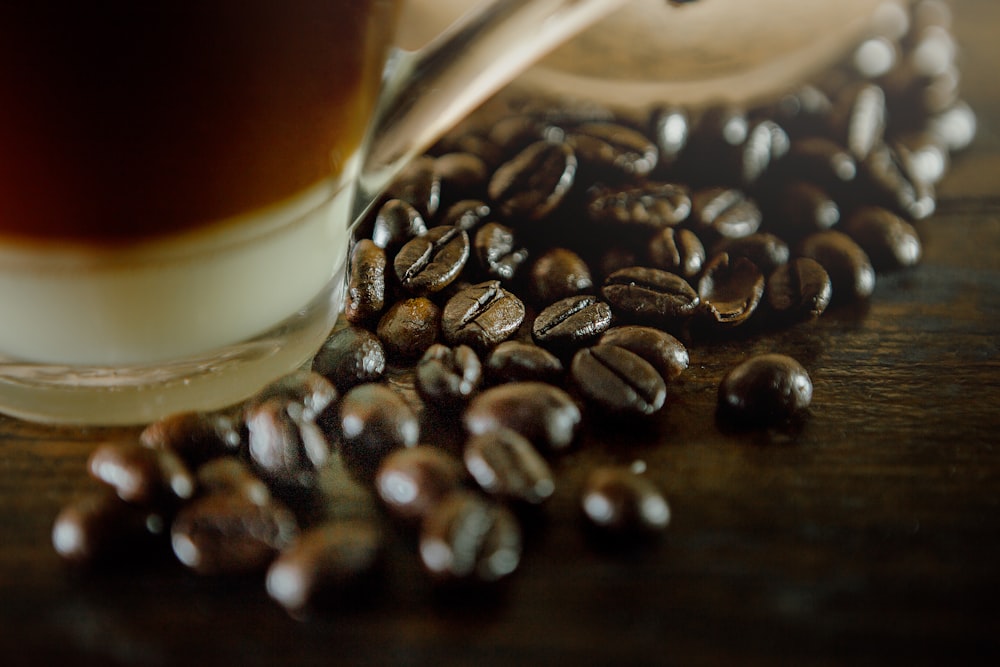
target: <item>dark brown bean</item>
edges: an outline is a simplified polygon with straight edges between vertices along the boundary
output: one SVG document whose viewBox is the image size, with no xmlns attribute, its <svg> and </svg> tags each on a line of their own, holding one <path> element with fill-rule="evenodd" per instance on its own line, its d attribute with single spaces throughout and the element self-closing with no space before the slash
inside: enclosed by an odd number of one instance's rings
<svg viewBox="0 0 1000 667">
<path fill-rule="evenodd" d="M 692 221 L 696 232 L 717 238 L 738 238 L 748 236 L 758 231 L 762 221 L 762 214 L 757 204 L 742 191 L 737 189 L 718 187 L 712 187 L 695 191 L 691 196 L 692 204 Z"/>
<path fill-rule="evenodd" d="M 490 353 L 485 364 L 489 380 L 494 383 L 533 381 L 555 383 L 561 376 L 564 369 L 560 359 L 547 350 L 535 344 L 518 341 L 506 341 L 496 346 Z"/>
<path fill-rule="evenodd" d="M 573 357 L 570 368 L 570 374 L 574 384 L 588 401 L 612 413 L 634 415 L 649 415 L 661 409 L 666 399 L 666 388 L 663 378 L 655 368 L 641 357 L 625 348 L 612 345 L 597 345 L 579 350 Z"/>
<path fill-rule="evenodd" d="M 842 146 L 829 138 L 817 136 L 805 136 L 794 140 L 791 145 L 789 151 L 777 166 L 778 174 L 775 179 L 793 179 L 811 182 L 833 195 L 839 195 L 845 192 L 848 185 L 854 182 L 858 172 L 858 164 L 853 155 Z"/>
<path fill-rule="evenodd" d="M 656 269 L 640 267 L 632 267 L 617 271 L 608 276 L 601 292 L 616 314 L 626 317 L 655 322 L 689 317 L 695 312 L 701 301 L 696 291 L 681 277 L 672 273 Z"/>
<path fill-rule="evenodd" d="M 697 275 L 701 270 L 706 259 L 706 251 L 701 241 L 695 233 L 688 229 L 667 227 L 654 234 L 648 244 L 648 251 L 651 267 L 675 273 L 688 279 Z"/>
<path fill-rule="evenodd" d="M 786 420 L 804 411 L 810 404 L 813 392 L 813 386 L 808 373 L 799 362 L 788 356 L 780 354 L 760 354 L 752 357 L 732 368 L 721 381 L 718 394 L 719 416 L 737 423 L 758 424 L 771 424 Z"/>
<path fill-rule="evenodd" d="M 857 210 L 843 226 L 843 231 L 854 239 L 864 250 L 871 260 L 875 270 L 890 270 L 913 266 L 920 261 L 922 254 L 922 246 L 918 233 L 914 227 L 889 210 L 879 207 L 868 206 Z"/>
<path fill-rule="evenodd" d="M 565 298 L 549 305 L 538 314 L 532 325 L 532 334 L 535 342 L 550 349 L 565 350 L 578 347 L 594 339 L 610 327 L 612 319 L 611 306 L 593 295 L 578 295 Z"/>
<path fill-rule="evenodd" d="M 769 213 L 767 224 L 768 228 L 786 239 L 799 239 L 811 233 L 831 228 L 840 221 L 840 208 L 827 191 L 817 185 L 810 182 L 791 179 L 776 186 L 772 195 L 773 203 L 768 209 Z"/>
<path fill-rule="evenodd" d="M 488 187 L 489 198 L 495 203 L 497 211 L 508 220 L 540 220 L 559 206 L 573 185 L 577 168 L 577 160 L 571 148 L 565 144 L 541 141 L 530 145 L 494 172 Z"/>
<path fill-rule="evenodd" d="M 521 529 L 514 515 L 507 509 L 470 492 L 455 492 L 438 505 L 422 524 L 419 541 L 419 551 L 423 565 L 429 574 L 437 580 L 444 582 L 490 583 L 503 579 L 515 571 L 520 562 L 522 547 Z"/>
<path fill-rule="evenodd" d="M 669 523 L 671 516 L 669 505 L 661 492 L 652 482 L 628 469 L 613 467 L 601 467 L 592 471 L 585 480 L 580 499 L 581 508 L 589 524 L 603 533 L 620 538 L 634 538 L 656 534 L 663 531 Z"/>
<path fill-rule="evenodd" d="M 469 434 L 476 435 L 503 428 L 514 430 L 522 435 L 543 452 L 555 452 L 568 449 L 574 441 L 582 418 L 580 408 L 566 392 L 555 386 L 538 382 L 514 382 L 489 389 L 476 396 L 470 403 L 463 415 L 463 424 Z"/>
<path fill-rule="evenodd" d="M 84 567 L 92 567 L 133 559 L 154 544 L 150 528 L 157 529 L 162 525 L 146 511 L 122 500 L 110 489 L 100 488 L 72 500 L 59 511 L 52 528 L 51 539 L 56 553 L 64 560 L 72 564 Z"/>
<path fill-rule="evenodd" d="M 463 459 L 467 470 L 485 492 L 502 500 L 522 502 L 534 505 L 541 504 L 551 496 L 556 488 L 551 468 L 534 446 L 523 435 L 508 429 L 500 429 L 480 434 L 469 438 L 463 450 Z"/>
<path fill-rule="evenodd" d="M 524 304 L 512 293 L 504 289 L 498 281 L 494 280 L 473 285 L 458 292 L 447 302 L 443 310 L 441 327 L 444 340 L 451 345 L 467 345 L 480 352 L 484 352 L 512 336 L 520 326 L 525 316 Z"/>
<path fill-rule="evenodd" d="M 804 240 L 800 249 L 800 255 L 817 261 L 829 275 L 833 288 L 832 301 L 841 303 L 868 298 L 874 290 L 876 277 L 875 272 L 867 255 L 861 247 L 844 233 L 832 229 L 811 235 Z"/>
<path fill-rule="evenodd" d="M 380 247 L 371 239 L 361 239 L 355 245 L 352 251 L 344 311 L 345 318 L 350 322 L 356 324 L 366 323 L 382 311 L 385 303 L 386 284 L 385 273 L 387 265 L 387 257 L 384 249 Z"/>
<path fill-rule="evenodd" d="M 801 256 L 776 269 L 767 280 L 766 297 L 771 310 L 784 319 L 794 321 L 814 319 L 823 313 L 829 305 L 832 295 L 832 284 L 826 271 L 817 261 Z"/>
<path fill-rule="evenodd" d="M 87 469 L 93 478 L 112 487 L 121 499 L 130 503 L 158 510 L 167 509 L 192 496 L 195 490 L 194 476 L 180 458 L 169 449 L 152 449 L 132 440 L 116 442 L 107 442 L 97 446 L 88 458 Z"/>
<path fill-rule="evenodd" d="M 720 324 L 734 326 L 746 322 L 756 310 L 764 293 L 765 282 L 764 275 L 754 263 L 745 257 L 731 259 L 727 253 L 721 253 L 712 259 L 706 267 L 699 282 L 698 289 L 703 308 L 714 321 Z"/>
<path fill-rule="evenodd" d="M 933 186 L 918 179 L 895 149 L 887 145 L 881 145 L 874 149 L 862 164 L 862 171 L 865 182 L 869 189 L 866 201 L 882 205 L 911 220 L 922 220 L 930 216 L 936 209 L 936 201 Z"/>
<path fill-rule="evenodd" d="M 408 404 L 395 392 L 385 385 L 370 383 L 355 386 L 344 396 L 339 405 L 339 431 L 342 439 L 340 451 L 346 465 L 355 477 L 364 481 L 372 481 L 379 466 L 387 455 L 398 449 L 413 447 L 419 442 L 420 428 L 418 419 Z"/>
<path fill-rule="evenodd" d="M 884 91 L 878 85 L 868 82 L 860 82 L 847 87 L 837 95 L 830 117 L 831 128 L 835 136 L 850 152 L 858 161 L 866 159 L 873 149 L 882 142 L 886 125 L 886 100 Z"/>
<path fill-rule="evenodd" d="M 252 502 L 264 504 L 269 502 L 273 499 L 268 488 L 243 460 L 235 457 L 221 457 L 208 462 L 200 466 L 195 473 L 199 495 L 222 494 L 232 494 L 243 495 Z"/>
<path fill-rule="evenodd" d="M 450 205 L 455 202 L 484 195 L 490 172 L 489 168 L 483 158 L 475 154 L 465 151 L 457 151 L 438 155 L 434 161 L 434 168 L 436 177 L 440 184 L 440 199 L 442 205 Z"/>
<path fill-rule="evenodd" d="M 415 297 L 397 302 L 388 308 L 378 323 L 376 332 L 389 358 L 406 361 L 418 358 L 433 344 L 437 342 L 441 328 L 442 316 L 441 309 L 426 297 Z"/>
<path fill-rule="evenodd" d="M 468 233 L 461 229 L 452 225 L 442 225 L 430 229 L 424 234 L 408 241 L 395 256 L 393 263 L 394 270 L 400 282 L 407 290 L 419 294 L 426 294 L 438 292 L 455 280 L 465 266 L 470 254 L 471 245 Z"/>
<path fill-rule="evenodd" d="M 588 264 L 575 252 L 567 248 L 555 247 L 545 251 L 532 263 L 529 273 L 529 288 L 533 297 L 537 303 L 547 305 L 564 298 L 581 294 L 593 289 L 593 282 Z"/>
<path fill-rule="evenodd" d="M 288 403 L 297 404 L 297 412 L 303 420 L 313 420 L 338 398 L 337 388 L 324 376 L 314 371 L 301 369 L 280 378 L 266 386 L 244 405 L 244 421 L 248 412 L 253 410 L 256 405 L 276 397 Z"/>
<path fill-rule="evenodd" d="M 317 482 L 319 469 L 327 463 L 332 453 L 332 446 L 315 422 L 306 416 L 300 404 L 280 397 L 274 397 L 258 403 L 246 413 L 246 421 L 248 432 L 248 450 L 252 461 L 263 477 L 273 484 L 290 487 L 313 488 Z"/>
<path fill-rule="evenodd" d="M 417 210 L 424 219 L 432 219 L 436 214 L 441 202 L 441 183 L 437 168 L 436 161 L 430 156 L 424 155 L 416 158 L 406 165 L 390 186 L 389 191 L 393 192 L 399 199 L 408 203 Z"/>
<path fill-rule="evenodd" d="M 471 233 L 487 221 L 492 213 L 492 209 L 486 202 L 476 199 L 468 199 L 459 201 L 451 205 L 441 216 L 441 225 L 452 225 Z"/>
<path fill-rule="evenodd" d="M 440 344 L 435 344 L 429 348 L 416 366 L 416 387 L 422 397 L 434 407 L 447 408 L 457 405 L 463 405 L 478 389 L 482 381 L 483 371 L 479 357 L 471 347 L 460 345 L 453 348 Z"/>
<path fill-rule="evenodd" d="M 638 325 L 626 325 L 608 329 L 599 340 L 600 345 L 612 345 L 624 348 L 638 355 L 653 366 L 666 382 L 678 378 L 689 366 L 689 354 L 687 349 L 678 339 L 666 332 L 656 328 Z"/>
<path fill-rule="evenodd" d="M 713 256 L 723 252 L 727 253 L 731 260 L 741 257 L 745 257 L 751 261 L 765 274 L 770 274 L 778 267 L 788 262 L 790 257 L 790 249 L 787 243 L 781 238 L 773 234 L 764 232 L 759 232 L 743 238 L 723 240 L 713 250 Z"/>
<path fill-rule="evenodd" d="M 465 471 L 459 459 L 438 448 L 427 445 L 420 445 L 411 448 L 395 450 L 382 461 L 375 478 L 375 491 L 392 516 L 407 520 L 421 519 L 430 513 L 446 496 L 462 487 L 465 480 Z"/>
<path fill-rule="evenodd" d="M 386 201 L 380 208 L 376 216 L 371 234 L 371 239 L 376 246 L 385 249 L 394 249 L 401 246 L 411 239 L 426 233 L 427 227 L 422 214 L 410 203 L 402 199 L 397 198 Z"/>
<path fill-rule="evenodd" d="M 345 392 L 355 385 L 378 380 L 383 376 L 386 366 L 386 353 L 381 340 L 371 331 L 355 326 L 347 326 L 332 332 L 315 356 L 312 363 L 312 369 L 327 379 L 341 392 Z"/>
<path fill-rule="evenodd" d="M 243 440 L 241 436 L 238 420 L 227 414 L 192 411 L 185 411 L 172 414 L 148 424 L 139 434 L 139 441 L 143 446 L 155 449 L 170 450 L 180 457 L 189 467 L 196 467 L 206 461 L 218 457 L 236 453 L 240 450 Z"/>
<path fill-rule="evenodd" d="M 663 166 L 672 165 L 681 155 L 687 145 L 690 128 L 690 119 L 686 110 L 681 107 L 667 107 L 662 109 L 658 109 L 653 113 L 652 134 L 659 150 L 659 163 Z"/>
<path fill-rule="evenodd" d="M 480 266 L 491 276 L 507 281 L 512 279 L 520 266 L 528 260 L 529 254 L 527 249 L 517 244 L 515 232 L 511 228 L 496 222 L 490 222 L 483 225 L 477 230 L 473 243 L 473 247 Z"/>
<path fill-rule="evenodd" d="M 573 128 L 567 135 L 566 140 L 580 161 L 581 169 L 586 169 L 596 176 L 607 176 L 616 172 L 630 176 L 647 176 L 658 164 L 658 146 L 641 132 L 618 123 L 605 121 L 584 123 Z"/>
<path fill-rule="evenodd" d="M 612 225 L 634 226 L 655 229 L 677 225 L 686 220 L 692 212 L 692 203 L 687 188 L 681 185 L 670 183 L 647 182 L 642 185 L 597 190 L 591 197 L 587 205 L 588 216 L 596 222 Z"/>
</svg>

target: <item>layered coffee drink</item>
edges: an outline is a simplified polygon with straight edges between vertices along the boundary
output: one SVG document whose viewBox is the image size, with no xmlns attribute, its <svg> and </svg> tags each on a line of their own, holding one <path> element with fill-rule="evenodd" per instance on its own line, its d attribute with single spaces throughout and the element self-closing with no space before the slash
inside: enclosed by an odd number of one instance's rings
<svg viewBox="0 0 1000 667">
<path fill-rule="evenodd" d="M 235 345 L 229 356 L 245 354 L 240 345 L 292 319 L 296 340 L 272 340 L 254 353 L 269 359 L 260 379 L 288 371 L 318 347 L 334 319 L 347 251 L 350 185 L 358 168 L 358 154 L 377 94 L 396 19 L 395 0 L 290 0 L 108 1 L 98 7 L 43 1 L 0 8 L 0 316 L 6 324 L 0 329 L 0 410 L 32 416 L 34 408 L 10 407 L 16 393 L 46 386 L 61 369 L 71 369 L 77 385 L 110 384 L 108 373 L 127 378 L 131 370 L 164 362 L 218 365 L 212 351 Z M 189 370 L 164 373 L 163 382 L 191 383 Z M 209 404 L 233 401 L 237 392 L 212 390 Z M 156 384 L 144 369 L 135 384 Z"/>
</svg>

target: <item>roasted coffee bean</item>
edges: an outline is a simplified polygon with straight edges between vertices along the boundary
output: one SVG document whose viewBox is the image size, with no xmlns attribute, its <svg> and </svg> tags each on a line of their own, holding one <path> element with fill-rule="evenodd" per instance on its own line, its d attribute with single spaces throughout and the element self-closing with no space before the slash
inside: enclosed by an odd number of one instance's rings
<svg viewBox="0 0 1000 667">
<path fill-rule="evenodd" d="M 868 206 L 855 211 L 843 227 L 843 231 L 854 239 L 867 254 L 876 270 L 892 270 L 913 266 L 919 262 L 922 255 L 922 247 L 918 233 L 914 227 L 889 210 L 880 207 Z"/>
<path fill-rule="evenodd" d="M 484 271 L 491 276 L 507 281 L 512 279 L 520 266 L 528 260 L 528 251 L 523 247 L 517 244 L 515 231 L 509 227 L 496 222 L 489 222 L 480 227 L 477 231 L 473 242 L 473 246 L 477 260 Z"/>
<path fill-rule="evenodd" d="M 851 85 L 839 92 L 830 116 L 831 129 L 836 140 L 840 141 L 857 160 L 865 160 L 875 147 L 881 143 L 885 132 L 886 122 L 886 98 L 883 89 L 876 84 L 868 82 L 861 82 Z"/>
<path fill-rule="evenodd" d="M 268 488 L 243 460 L 235 457 L 221 457 L 208 462 L 200 466 L 195 473 L 199 495 L 222 494 L 234 494 L 241 495 L 258 504 L 264 504 L 270 502 L 272 497 Z"/>
<path fill-rule="evenodd" d="M 788 356 L 780 354 L 761 354 L 750 358 L 728 371 L 720 383 L 718 395 L 719 416 L 737 423 L 758 424 L 771 424 L 784 421 L 804 411 L 812 400 L 813 386 L 808 373 L 799 362 Z"/>
<path fill-rule="evenodd" d="M 340 452 L 349 471 L 357 478 L 363 481 L 371 481 L 385 457 L 395 450 L 417 446 L 420 434 L 420 426 L 417 416 L 401 396 L 385 385 L 370 383 L 354 387 L 342 399 L 339 406 L 339 431 L 341 438 Z"/>
<path fill-rule="evenodd" d="M 778 267 L 788 262 L 790 257 L 790 249 L 787 243 L 781 238 L 773 234 L 764 232 L 759 232 L 743 238 L 723 240 L 713 248 L 713 257 L 723 252 L 727 253 L 732 260 L 742 257 L 749 259 L 765 274 L 770 274 Z"/>
<path fill-rule="evenodd" d="M 153 545 L 152 532 L 159 529 L 163 523 L 147 511 L 125 502 L 110 489 L 100 488 L 72 500 L 60 510 L 54 522 L 51 534 L 52 544 L 57 554 L 64 560 L 72 564 L 84 567 L 92 567 L 123 561 L 133 561 L 143 550 Z"/>
<path fill-rule="evenodd" d="M 437 156 L 434 161 L 434 168 L 436 176 L 440 184 L 440 198 L 442 205 L 450 205 L 456 202 L 471 198 L 484 196 L 487 182 L 490 174 L 490 170 L 484 159 L 473 153 L 463 151 L 446 153 Z"/>
<path fill-rule="evenodd" d="M 435 344 L 429 348 L 416 366 L 416 387 L 421 396 L 433 407 L 445 408 L 464 404 L 480 386 L 483 374 L 481 362 L 476 352 L 470 346 L 462 345 L 451 348 L 442 344 Z"/>
<path fill-rule="evenodd" d="M 547 500 L 556 489 L 552 469 L 531 442 L 517 432 L 507 429 L 500 429 L 470 437 L 464 446 L 463 457 L 466 469 L 485 492 L 499 499 L 537 505 Z"/>
<path fill-rule="evenodd" d="M 592 178 L 606 180 L 616 174 L 641 177 L 649 174 L 658 164 L 658 146 L 642 133 L 627 126 L 612 122 L 589 122 L 574 127 L 567 135 L 566 140 L 580 162 L 581 169 L 590 173 Z"/>
<path fill-rule="evenodd" d="M 426 233 L 427 228 L 423 215 L 410 203 L 402 199 L 395 198 L 387 201 L 378 210 L 371 235 L 372 242 L 378 247 L 385 249 L 394 249 L 401 246 L 411 239 Z"/>
<path fill-rule="evenodd" d="M 784 180 L 790 179 L 807 181 L 815 184 L 832 195 L 841 195 L 855 180 L 858 173 L 858 162 L 848 150 L 831 139 L 819 136 L 805 136 L 794 140 L 791 144 L 788 153 L 778 163 L 773 183 L 780 183 Z"/>
<path fill-rule="evenodd" d="M 191 497 L 195 490 L 194 476 L 180 458 L 169 449 L 152 449 L 132 440 L 106 442 L 97 446 L 88 458 L 87 469 L 93 478 L 112 487 L 121 499 L 127 502 L 156 510 L 168 509 Z"/>
<path fill-rule="evenodd" d="M 521 529 L 514 515 L 506 508 L 470 492 L 455 492 L 438 505 L 422 523 L 419 541 L 419 551 L 423 565 L 429 574 L 437 580 L 444 582 L 490 583 L 503 579 L 515 571 L 520 562 L 522 547 Z"/>
<path fill-rule="evenodd" d="M 485 162 L 490 169 L 495 168 L 506 158 L 501 146 L 499 146 L 483 133 L 467 131 L 459 131 L 447 134 L 438 141 L 433 148 L 434 153 L 440 155 L 459 152 L 472 154 L 477 156 Z"/>
<path fill-rule="evenodd" d="M 701 241 L 695 233 L 688 229 L 667 227 L 655 233 L 648 242 L 648 251 L 651 267 L 675 273 L 686 278 L 692 278 L 700 272 L 706 259 L 706 251 Z"/>
<path fill-rule="evenodd" d="M 432 219 L 437 212 L 441 202 L 441 183 L 437 168 L 436 161 L 428 155 L 424 155 L 411 160 L 403 169 L 388 189 L 398 198 L 410 204 L 426 219 Z"/>
<path fill-rule="evenodd" d="M 896 150 L 887 145 L 879 145 L 868 157 L 862 165 L 864 180 L 870 191 L 867 201 L 882 205 L 911 220 L 921 220 L 930 216 L 936 208 L 936 199 L 931 184 L 920 181 L 910 170 Z"/>
<path fill-rule="evenodd" d="M 773 203 L 769 206 L 768 229 L 787 239 L 799 239 L 811 233 L 831 228 L 840 221 L 840 208 L 836 202 L 824 189 L 813 183 L 807 181 L 789 180 L 777 186 L 771 196 Z"/>
<path fill-rule="evenodd" d="M 280 378 L 261 389 L 255 396 L 245 403 L 243 418 L 259 404 L 277 397 L 288 403 L 297 404 L 296 413 L 301 415 L 301 419 L 313 420 L 338 398 L 337 388 L 326 377 L 315 371 L 301 369 Z"/>
<path fill-rule="evenodd" d="M 488 379 L 495 384 L 514 382 L 533 381 L 555 383 L 561 377 L 564 369 L 560 359 L 547 350 L 535 344 L 518 341 L 506 341 L 496 346 L 489 354 L 485 363 Z"/>
<path fill-rule="evenodd" d="M 237 575 L 263 572 L 273 559 L 297 537 L 298 525 L 293 514 L 276 500 L 261 505 L 240 494 L 228 494 L 218 493 L 197 498 L 184 506 L 173 521 L 171 528 L 171 541 L 175 555 L 182 564 L 201 575 Z"/>
<path fill-rule="evenodd" d="M 732 146 L 739 146 L 745 142 L 749 133 L 750 124 L 745 110 L 737 105 L 721 104 L 708 107 L 702 112 L 695 125 L 695 133 L 690 143 L 699 145 L 703 150 L 716 148 L 721 144 Z"/>
<path fill-rule="evenodd" d="M 536 303 L 547 305 L 559 300 L 588 292 L 594 287 L 590 270 L 586 262 L 575 251 L 561 247 L 554 247 L 544 252 L 532 263 L 529 273 L 529 288 Z"/>
<path fill-rule="evenodd" d="M 738 238 L 748 236 L 758 231 L 762 221 L 762 214 L 757 204 L 742 191 L 738 189 L 719 187 L 709 187 L 695 192 L 691 195 L 692 207 L 691 217 L 695 231 L 702 235 L 726 238 Z"/>
<path fill-rule="evenodd" d="M 284 487 L 312 488 L 317 484 L 318 470 L 328 462 L 332 453 L 332 446 L 315 422 L 306 415 L 300 404 L 280 397 L 274 397 L 258 403 L 248 410 L 245 418 L 248 431 L 248 449 L 251 459 L 261 475 L 271 483 Z"/>
<path fill-rule="evenodd" d="M 612 413 L 634 415 L 649 415 L 661 409 L 666 399 L 666 388 L 663 378 L 654 367 L 638 355 L 624 348 L 613 345 L 597 345 L 579 350 L 573 357 L 570 367 L 570 374 L 574 384 L 588 401 Z"/>
<path fill-rule="evenodd" d="M 897 63 L 900 57 L 898 44 L 886 37 L 877 35 L 862 41 L 854 50 L 850 57 L 850 64 L 859 75 L 870 80 L 876 79 L 890 72 Z"/>
<path fill-rule="evenodd" d="M 552 385 L 538 382 L 514 382 L 491 388 L 477 395 L 470 403 L 463 415 L 463 423 L 469 435 L 477 435 L 503 428 L 509 428 L 521 434 L 542 451 L 546 453 L 566 450 L 573 442 L 582 418 L 580 408 L 566 392 Z"/>
<path fill-rule="evenodd" d="M 908 172 L 921 182 L 932 185 L 938 183 L 948 171 L 950 156 L 948 149 L 940 138 L 926 131 L 920 131 L 903 136 L 893 143 L 893 147 L 899 155 Z"/>
<path fill-rule="evenodd" d="M 384 249 L 379 247 L 372 239 L 361 239 L 355 245 L 352 251 L 344 311 L 345 318 L 350 322 L 356 324 L 366 323 L 381 312 L 385 304 L 387 259 Z"/>
<path fill-rule="evenodd" d="M 508 220 L 541 220 L 561 204 L 574 183 L 577 166 L 577 159 L 568 145 L 544 141 L 540 141 L 530 145 L 495 171 L 488 186 L 488 193 L 498 212 Z"/>
<path fill-rule="evenodd" d="M 139 442 L 144 446 L 152 449 L 169 450 L 181 458 L 189 467 L 193 468 L 213 458 L 238 453 L 243 443 L 238 420 L 228 414 L 193 411 L 185 411 L 166 416 L 147 425 L 139 434 Z"/>
<path fill-rule="evenodd" d="M 444 340 L 451 345 L 467 345 L 480 352 L 484 352 L 512 336 L 520 326 L 525 316 L 524 304 L 512 293 L 504 289 L 499 281 L 493 280 L 470 286 L 458 292 L 448 301 L 443 309 L 441 327 Z"/>
<path fill-rule="evenodd" d="M 461 488 L 465 480 L 465 471 L 461 461 L 456 457 L 438 448 L 427 445 L 419 445 L 412 448 L 397 450 L 391 453 L 382 461 L 375 478 L 375 490 L 388 511 L 395 517 L 406 520 L 421 519 L 432 511 L 447 495 Z"/>
<path fill-rule="evenodd" d="M 438 292 L 456 279 L 465 266 L 470 254 L 471 245 L 468 233 L 454 226 L 444 225 L 432 228 L 422 235 L 409 240 L 395 256 L 393 263 L 394 270 L 401 284 L 410 291 L 419 294 L 426 294 Z"/>
<path fill-rule="evenodd" d="M 681 107 L 668 107 L 654 111 L 652 123 L 652 134 L 659 151 L 659 162 L 661 166 L 670 166 L 681 156 L 687 144 L 690 130 L 690 119 L 686 110 Z"/>
<path fill-rule="evenodd" d="M 686 220 L 692 212 L 692 203 L 687 188 L 681 185 L 669 183 L 648 182 L 641 185 L 618 188 L 597 189 L 587 203 L 587 215 L 595 222 L 612 225 L 634 226 L 656 230 L 666 227 L 677 225 Z"/>
<path fill-rule="evenodd" d="M 847 235 L 834 229 L 813 234 L 804 240 L 800 249 L 800 255 L 817 261 L 828 273 L 832 284 L 832 301 L 841 303 L 868 298 L 874 291 L 876 276 L 869 258 L 863 249 Z"/>
<path fill-rule="evenodd" d="M 940 138 L 949 151 L 956 152 L 966 149 L 975 137 L 978 124 L 976 114 L 969 104 L 963 100 L 959 100 L 949 108 L 931 117 L 926 123 L 928 132 Z"/>
<path fill-rule="evenodd" d="M 266 576 L 266 589 L 270 597 L 295 617 L 309 609 L 335 603 L 345 594 L 368 582 L 379 566 L 384 547 L 384 536 L 378 526 L 368 521 L 356 519 L 320 524 L 304 532 L 271 563 Z"/>
<path fill-rule="evenodd" d="M 707 264 L 698 285 L 698 292 L 704 310 L 713 321 L 720 324 L 734 326 L 746 322 L 756 310 L 764 293 L 765 281 L 763 273 L 753 262 L 744 257 L 731 259 L 727 253 L 719 253 Z"/>
<path fill-rule="evenodd" d="M 441 224 L 454 226 L 471 233 L 487 221 L 492 212 L 491 207 L 483 201 L 476 199 L 465 199 L 452 204 L 441 217 Z"/>
<path fill-rule="evenodd" d="M 814 319 L 823 313 L 831 301 L 832 293 L 832 284 L 826 270 L 815 260 L 801 256 L 777 268 L 769 277 L 766 284 L 766 298 L 771 310 L 786 320 L 795 321 Z"/>
<path fill-rule="evenodd" d="M 616 314 L 627 319 L 637 319 L 649 322 L 660 322 L 689 317 L 695 312 L 701 301 L 697 293 L 682 277 L 666 271 L 642 267 L 632 267 L 617 271 L 608 276 L 601 292 Z"/>
<path fill-rule="evenodd" d="M 641 253 L 639 248 L 628 247 L 619 245 L 614 245 L 602 252 L 597 262 L 597 267 L 598 275 L 606 277 L 620 270 L 633 268 L 645 264 L 645 258 Z"/>
<path fill-rule="evenodd" d="M 489 127 L 487 135 L 492 143 L 500 148 L 509 159 L 529 146 L 546 138 L 546 131 L 549 125 L 547 121 L 532 113 L 517 113 L 499 119 Z"/>
<path fill-rule="evenodd" d="M 822 89 L 811 83 L 807 83 L 782 95 L 775 103 L 764 110 L 763 115 L 772 118 L 788 131 L 793 137 L 814 136 L 825 131 L 829 116 L 832 110 L 833 104 L 829 97 Z"/>
<path fill-rule="evenodd" d="M 532 335 L 536 343 L 553 350 L 567 350 L 585 344 L 594 339 L 610 327 L 612 319 L 612 312 L 609 304 L 592 295 L 577 295 L 556 301 L 545 308 L 537 315 L 532 325 Z"/>
<path fill-rule="evenodd" d="M 612 345 L 623 348 L 638 355 L 654 367 L 665 381 L 673 380 L 686 370 L 689 364 L 689 354 L 686 347 L 673 336 L 659 329 L 638 325 L 626 325 L 612 328 L 605 332 L 599 340 L 599 345 Z"/>
<path fill-rule="evenodd" d="M 442 325 L 442 313 L 440 308 L 426 297 L 417 297 L 399 301 L 388 308 L 378 323 L 376 332 L 389 358 L 403 360 L 411 360 L 419 357 L 433 344 L 437 341 Z"/>
<path fill-rule="evenodd" d="M 636 538 L 654 535 L 663 531 L 671 520 L 671 510 L 661 491 L 649 480 L 625 468 L 604 466 L 593 470 L 586 478 L 580 496 L 580 505 L 588 524 L 602 533 L 617 538 Z"/>
<path fill-rule="evenodd" d="M 378 380 L 383 376 L 386 366 L 386 353 L 381 340 L 371 331 L 355 326 L 349 326 L 333 331 L 313 358 L 312 370 L 320 374 L 333 384 L 339 392 L 345 392 L 355 385 Z"/>
<path fill-rule="evenodd" d="M 735 153 L 737 163 L 733 169 L 737 176 L 738 182 L 744 186 L 750 186 L 758 182 L 770 168 L 771 164 L 779 160 L 788 152 L 790 144 L 790 138 L 783 128 L 771 120 L 761 120 L 750 126 L 746 139 Z"/>
</svg>

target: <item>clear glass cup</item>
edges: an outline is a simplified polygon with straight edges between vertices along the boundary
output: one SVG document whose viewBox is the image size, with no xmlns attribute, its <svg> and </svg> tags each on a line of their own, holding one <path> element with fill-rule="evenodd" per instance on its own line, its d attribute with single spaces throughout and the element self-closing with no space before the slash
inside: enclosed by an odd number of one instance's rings
<svg viewBox="0 0 1000 667">
<path fill-rule="evenodd" d="M 621 4 L 623 0 L 500 0 L 483 3 L 430 45 L 412 54 L 390 49 L 399 11 L 398 0 L 112 0 L 96 5 L 38 1 L 0 9 L 0 288 L 0 413 L 47 422 L 106 424 L 144 423 L 175 411 L 217 409 L 237 402 L 306 362 L 327 337 L 341 307 L 351 223 L 406 160 L 547 51 Z"/>
</svg>

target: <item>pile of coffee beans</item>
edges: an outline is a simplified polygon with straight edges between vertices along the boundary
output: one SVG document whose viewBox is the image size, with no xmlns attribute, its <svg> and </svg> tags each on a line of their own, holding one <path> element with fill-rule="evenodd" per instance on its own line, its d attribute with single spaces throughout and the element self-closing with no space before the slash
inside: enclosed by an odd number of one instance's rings
<svg viewBox="0 0 1000 667">
<path fill-rule="evenodd" d="M 846 62 L 765 107 L 685 109 L 664 104 L 644 118 L 544 99 L 508 103 L 503 114 L 480 112 L 411 164 L 356 230 L 344 316 L 308 368 L 285 378 L 230 412 L 177 414 L 149 425 L 134 440 L 101 444 L 90 459 L 89 472 L 99 483 L 95 493 L 66 507 L 53 526 L 54 547 L 69 561 L 92 564 L 123 556 L 134 561 L 141 546 L 170 549 L 182 564 L 201 574 L 262 574 L 269 595 L 295 615 L 376 579 L 389 535 L 409 539 L 430 580 L 444 586 L 484 586 L 503 580 L 519 567 L 524 546 L 523 515 L 542 508 L 560 485 L 557 458 L 578 444 L 585 419 L 641 421 L 663 411 L 671 385 L 689 367 L 692 342 L 703 347 L 742 331 L 762 336 L 782 327 L 804 326 L 834 305 L 870 298 L 879 273 L 913 266 L 921 258 L 921 241 L 912 223 L 933 215 L 935 183 L 945 174 L 950 156 L 971 143 L 976 117 L 958 95 L 958 71 L 946 4 L 927 0 L 884 20 Z M 750 358 L 719 379 L 718 417 L 742 428 L 768 427 L 803 418 L 812 399 L 812 381 L 797 360 L 777 353 Z M 621 543 L 657 535 L 670 523 L 670 505 L 639 466 L 590 470 L 578 494 L 580 515 L 590 531 Z"/>
</svg>

